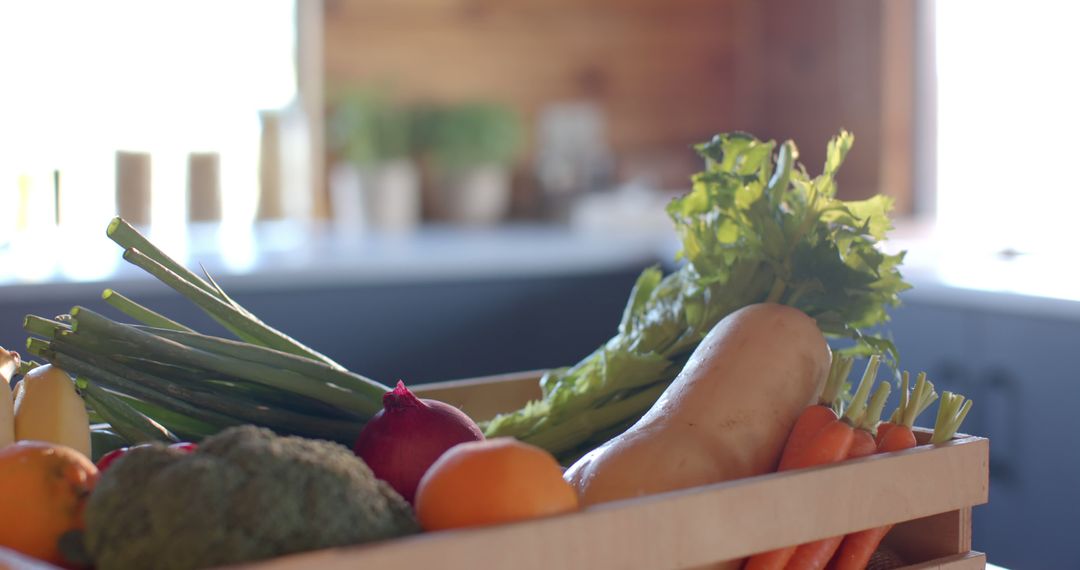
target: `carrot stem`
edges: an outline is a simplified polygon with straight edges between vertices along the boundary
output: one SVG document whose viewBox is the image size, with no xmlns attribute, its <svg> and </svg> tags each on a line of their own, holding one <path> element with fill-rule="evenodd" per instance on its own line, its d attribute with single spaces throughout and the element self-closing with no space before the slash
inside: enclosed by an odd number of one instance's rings
<svg viewBox="0 0 1080 570">
<path fill-rule="evenodd" d="M 930 443 L 935 445 L 943 443 L 953 438 L 972 407 L 972 400 L 966 400 L 964 396 L 947 391 L 943 393 Z"/>
<path fill-rule="evenodd" d="M 828 407 L 835 407 L 846 380 L 853 366 L 853 358 L 849 356 L 834 353 L 828 376 L 818 404 Z"/>
<path fill-rule="evenodd" d="M 909 404 L 910 394 L 910 374 L 907 370 L 902 373 L 902 383 L 901 387 L 902 391 L 900 397 L 900 402 L 898 407 L 894 412 L 890 420 L 894 423 L 900 423 L 902 418 L 903 410 L 906 410 Z"/>
<path fill-rule="evenodd" d="M 865 411 L 867 406 L 867 398 L 871 389 L 880 364 L 880 355 L 871 356 L 851 402 L 848 408 L 844 413 L 842 418 L 850 425 L 855 426 L 861 418 Z"/>
<path fill-rule="evenodd" d="M 890 384 L 886 382 L 881 382 L 875 390 L 866 411 L 858 424 L 858 428 L 864 430 L 872 435 L 876 435 L 876 428 L 891 390 Z"/>
<path fill-rule="evenodd" d="M 901 419 L 902 424 L 909 427 L 913 426 L 917 417 L 937 399 L 937 395 L 935 391 L 932 383 L 928 381 L 925 372 L 920 372 L 917 377 L 913 392 L 902 414 Z"/>
</svg>

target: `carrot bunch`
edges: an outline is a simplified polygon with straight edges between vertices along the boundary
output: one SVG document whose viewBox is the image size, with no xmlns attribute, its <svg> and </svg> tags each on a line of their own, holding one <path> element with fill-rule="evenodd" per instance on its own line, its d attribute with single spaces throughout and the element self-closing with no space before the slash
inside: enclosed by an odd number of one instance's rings
<svg viewBox="0 0 1080 570">
<path fill-rule="evenodd" d="M 828 379 L 818 404 L 807 407 L 796 422 L 782 452 L 778 471 L 809 467 L 877 454 L 914 448 L 918 444 L 913 427 L 916 419 L 939 398 L 925 373 L 919 373 L 912 388 L 908 371 L 902 374 L 900 402 L 886 423 L 879 420 L 890 390 L 889 383 L 879 384 L 868 404 L 867 397 L 880 363 L 879 356 L 871 357 L 850 404 L 842 415 L 838 415 L 844 383 L 852 367 L 852 359 L 838 356 L 833 360 Z M 758 554 L 747 559 L 743 570 L 859 570 L 864 569 L 893 524 Z M 973 404 L 960 395 L 943 392 L 930 444 L 944 443 L 953 437 Z"/>
<path fill-rule="evenodd" d="M 887 382 L 882 382 L 876 388 L 869 404 L 861 414 L 853 430 L 853 438 L 845 459 L 852 459 L 874 455 L 877 451 L 875 432 L 891 388 Z M 819 570 L 825 567 L 839 547 L 845 536 L 840 535 L 804 544 L 798 546 L 785 567 L 792 570 Z"/>
<path fill-rule="evenodd" d="M 853 365 L 848 357 L 835 356 L 825 388 L 818 404 L 807 407 L 796 422 L 782 452 L 779 471 L 812 467 L 841 461 L 849 457 L 854 446 L 858 451 L 873 448 L 873 434 L 859 435 L 868 411 L 876 415 L 871 423 L 876 425 L 889 392 L 889 384 L 882 384 L 875 393 L 873 401 L 868 408 L 867 399 L 880 363 L 878 355 L 871 357 L 849 406 L 839 417 L 835 411 L 844 382 Z M 745 563 L 744 570 L 782 570 L 790 566 L 800 546 L 791 546 L 751 556 Z M 834 545 L 824 558 L 823 566 L 835 550 Z M 821 556 L 809 551 L 810 546 L 804 556 Z"/>
<path fill-rule="evenodd" d="M 926 380 L 925 372 L 918 375 L 914 389 L 909 394 L 908 387 L 909 375 L 904 373 L 902 399 L 890 423 L 881 424 L 887 429 L 879 429 L 878 453 L 884 453 L 913 448 L 917 443 L 913 430 L 914 420 L 937 399 L 933 384 Z M 829 568 L 835 570 L 864 570 L 885 536 L 893 528 L 891 524 L 850 534 L 845 537 Z M 956 433 L 971 407 L 971 401 L 950 392 L 943 392 L 930 444 L 939 444 L 950 440 Z"/>
</svg>

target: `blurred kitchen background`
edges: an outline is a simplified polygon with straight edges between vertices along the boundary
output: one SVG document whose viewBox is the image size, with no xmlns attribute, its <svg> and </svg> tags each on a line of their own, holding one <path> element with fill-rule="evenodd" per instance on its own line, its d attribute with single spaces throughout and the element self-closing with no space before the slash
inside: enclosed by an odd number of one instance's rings
<svg viewBox="0 0 1080 570">
<path fill-rule="evenodd" d="M 745 130 L 763 138 L 794 139 L 810 172 L 819 171 L 827 139 L 843 127 L 856 133 L 856 144 L 840 175 L 840 195 L 849 199 L 884 193 L 895 198 L 897 227 L 889 248 L 909 250 L 905 275 L 915 284 L 890 326 L 908 369 L 927 370 L 939 386 L 965 393 L 977 402 L 965 430 L 992 438 L 991 506 L 975 509 L 974 545 L 998 564 L 1020 568 L 1076 566 L 1080 545 L 1062 535 L 1071 526 L 1080 454 L 1056 445 L 1080 399 L 1072 356 L 1080 342 L 1080 293 L 1072 228 L 1080 198 L 1069 155 L 1080 120 L 1078 89 L 1066 65 L 1080 50 L 1073 27 L 1080 12 L 1074 3 L 955 0 L 687 0 L 675 3 L 646 0 L 189 0 L 44 0 L 0 4 L 0 346 L 21 346 L 23 314 L 63 314 L 75 303 L 99 308 L 101 290 L 109 286 L 200 329 L 218 330 L 176 294 L 127 266 L 104 233 L 111 216 L 121 214 L 189 267 L 203 266 L 255 314 L 356 371 L 380 380 L 421 382 L 572 364 L 612 335 L 633 280 L 649 264 L 672 266 L 677 243 L 662 208 L 701 164 L 690 146 L 722 131 Z"/>
</svg>

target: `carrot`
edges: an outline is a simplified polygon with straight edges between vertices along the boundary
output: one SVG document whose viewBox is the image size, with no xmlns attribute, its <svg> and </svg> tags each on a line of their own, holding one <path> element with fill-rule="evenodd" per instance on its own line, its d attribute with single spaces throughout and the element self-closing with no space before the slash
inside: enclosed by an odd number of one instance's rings
<svg viewBox="0 0 1080 570">
<path fill-rule="evenodd" d="M 917 443 L 912 429 L 915 421 L 938 397 L 933 384 L 927 380 L 925 372 L 918 374 L 914 388 L 907 398 L 903 398 L 901 404 L 893 414 L 898 418 L 893 428 L 888 430 L 883 437 L 879 435 L 878 451 L 882 453 L 913 448 Z M 905 371 L 903 391 L 907 392 L 908 375 Z"/>
<path fill-rule="evenodd" d="M 908 405 L 909 397 L 909 374 L 905 371 L 902 375 L 902 381 L 899 406 L 893 412 L 889 419 L 878 425 L 876 436 L 876 443 L 880 444 L 881 441 L 892 428 L 899 422 L 901 410 L 905 409 Z"/>
<path fill-rule="evenodd" d="M 784 471 L 790 469 L 794 457 L 799 454 L 822 428 L 838 419 L 835 409 L 846 378 L 849 374 L 853 364 L 852 358 L 834 354 L 827 380 L 817 404 L 808 406 L 800 415 L 790 433 L 784 447 L 779 464 L 778 471 Z"/>
<path fill-rule="evenodd" d="M 829 570 L 865 570 L 870 559 L 885 536 L 892 528 L 892 524 L 848 534 L 844 539 Z"/>
<path fill-rule="evenodd" d="M 919 374 L 913 391 L 908 398 L 908 389 L 909 374 L 904 372 L 901 402 L 893 416 L 896 421 L 891 429 L 882 436 L 879 432 L 878 454 L 913 448 L 917 444 L 912 428 L 915 420 L 937 397 L 933 384 L 927 380 L 925 372 Z M 843 540 L 833 561 L 833 569 L 838 570 L 863 570 L 880 543 L 893 526 L 892 524 L 848 534 Z M 941 406 L 945 407 L 949 393 L 945 392 Z"/>
<path fill-rule="evenodd" d="M 880 445 L 880 443 L 895 426 L 895 422 L 891 420 L 887 420 L 880 423 L 876 431 L 875 441 L 875 445 Z"/>
<path fill-rule="evenodd" d="M 867 396 L 880 361 L 879 357 L 872 356 L 849 407 L 842 417 L 829 421 L 814 434 L 813 438 L 793 454 L 792 458 L 784 470 L 806 468 L 840 461 L 846 458 L 854 439 L 853 425 L 866 407 Z M 796 545 L 757 554 L 749 557 L 743 567 L 744 570 L 783 570 L 796 551 Z"/>
<path fill-rule="evenodd" d="M 877 450 L 875 431 L 891 388 L 888 383 L 884 382 L 879 384 L 873 395 L 869 406 L 859 421 L 854 432 L 853 441 L 846 458 L 851 459 L 873 455 Z M 799 545 L 785 568 L 791 570 L 821 570 L 826 566 L 846 536 L 840 535 L 804 544 Z"/>
</svg>

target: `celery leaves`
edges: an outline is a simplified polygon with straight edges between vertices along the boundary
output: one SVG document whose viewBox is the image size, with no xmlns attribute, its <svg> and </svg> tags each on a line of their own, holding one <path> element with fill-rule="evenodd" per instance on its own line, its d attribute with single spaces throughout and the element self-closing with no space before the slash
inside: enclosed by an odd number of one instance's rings
<svg viewBox="0 0 1080 570">
<path fill-rule="evenodd" d="M 513 436 L 568 458 L 599 443 L 615 429 L 640 416 L 678 372 L 687 356 L 719 320 L 745 305 L 768 301 L 792 305 L 812 316 L 826 335 L 854 339 L 853 352 L 896 352 L 889 341 L 862 333 L 888 320 L 887 309 L 899 303 L 898 293 L 909 287 L 898 271 L 904 255 L 886 255 L 877 246 L 891 226 L 887 215 L 892 201 L 884 195 L 861 201 L 837 200 L 835 177 L 854 141 L 850 133 L 842 132 L 829 142 L 823 173 L 812 178 L 797 161 L 798 153 L 793 142 L 761 141 L 745 133 L 723 134 L 695 147 L 705 161 L 704 170 L 693 176 L 691 192 L 669 203 L 668 212 L 682 243 L 679 257 L 687 263 L 665 277 L 658 268 L 648 268 L 636 282 L 615 337 L 573 367 L 551 370 L 542 380 L 543 398 L 517 411 L 499 415 L 484 425 L 487 437 Z"/>
</svg>

